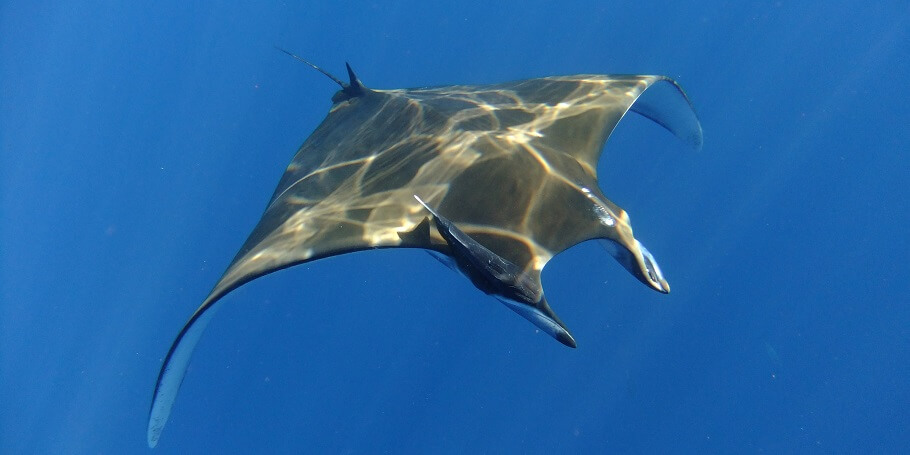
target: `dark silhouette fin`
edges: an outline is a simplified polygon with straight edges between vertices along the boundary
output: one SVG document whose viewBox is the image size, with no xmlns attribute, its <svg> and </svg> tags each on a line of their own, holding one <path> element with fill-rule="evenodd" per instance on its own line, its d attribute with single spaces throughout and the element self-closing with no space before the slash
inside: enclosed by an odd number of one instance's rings
<svg viewBox="0 0 910 455">
<path fill-rule="evenodd" d="M 355 74 L 348 62 L 345 63 L 349 78 L 349 83 L 347 87 L 345 87 L 345 91 L 349 96 L 353 97 L 357 97 L 365 95 L 366 88 Z"/>
</svg>

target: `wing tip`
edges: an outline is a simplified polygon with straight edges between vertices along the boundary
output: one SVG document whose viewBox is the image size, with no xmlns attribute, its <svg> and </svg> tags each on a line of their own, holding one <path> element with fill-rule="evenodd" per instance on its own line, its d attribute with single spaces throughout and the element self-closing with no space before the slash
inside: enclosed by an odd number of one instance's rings
<svg viewBox="0 0 910 455">
<path fill-rule="evenodd" d="M 690 98 L 680 85 L 674 79 L 664 76 L 655 76 L 654 83 L 650 84 L 633 102 L 629 109 L 659 124 L 697 152 L 701 150 L 704 142 L 701 124 Z"/>
<path fill-rule="evenodd" d="M 154 412 L 154 403 L 153 405 L 152 412 L 150 413 L 147 431 L 147 442 L 150 449 L 154 449 L 158 443 L 165 424 L 167 420 L 167 415 L 163 419 Z"/>
<path fill-rule="evenodd" d="M 150 449 L 156 448 L 158 441 L 160 437 L 160 430 L 157 431 L 157 433 L 153 433 L 151 426 L 148 431 L 147 438 L 147 442 Z"/>
<path fill-rule="evenodd" d="M 168 420 L 194 350 L 202 334 L 216 311 L 215 300 L 208 299 L 190 319 L 177 337 L 163 363 L 156 384 L 149 413 L 147 440 L 150 448 L 154 448 L 157 444 L 164 427 Z"/>
<path fill-rule="evenodd" d="M 696 126 L 689 134 L 684 140 L 695 152 L 700 152 L 704 144 L 703 131 L 702 127 L 693 108 L 693 113 L 696 117 Z"/>
</svg>

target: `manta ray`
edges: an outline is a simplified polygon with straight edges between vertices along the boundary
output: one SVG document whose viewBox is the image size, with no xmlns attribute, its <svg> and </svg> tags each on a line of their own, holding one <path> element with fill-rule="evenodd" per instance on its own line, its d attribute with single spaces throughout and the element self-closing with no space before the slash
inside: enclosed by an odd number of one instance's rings
<svg viewBox="0 0 910 455">
<path fill-rule="evenodd" d="M 538 78 L 488 85 L 458 85 L 411 89 L 379 90 L 366 87 L 347 63 L 348 83 L 290 53 L 332 79 L 342 88 L 334 94 L 329 114 L 301 146 L 284 173 L 259 222 L 215 286 L 176 337 L 163 362 L 153 396 L 147 431 L 148 445 L 154 447 L 169 416 L 194 349 L 223 296 L 251 280 L 294 265 L 351 252 L 380 248 L 422 248 L 468 278 L 479 290 L 494 297 L 563 344 L 575 348 L 576 341 L 548 304 L 541 285 L 541 272 L 551 257 L 583 241 L 600 238 L 614 257 L 639 280 L 657 292 L 668 293 L 670 288 L 652 254 L 634 237 L 628 213 L 606 198 L 598 185 L 597 164 L 608 137 L 627 112 L 632 111 L 656 122 L 697 150 L 702 144 L 702 129 L 687 96 L 676 82 L 662 75 L 580 75 Z"/>
</svg>

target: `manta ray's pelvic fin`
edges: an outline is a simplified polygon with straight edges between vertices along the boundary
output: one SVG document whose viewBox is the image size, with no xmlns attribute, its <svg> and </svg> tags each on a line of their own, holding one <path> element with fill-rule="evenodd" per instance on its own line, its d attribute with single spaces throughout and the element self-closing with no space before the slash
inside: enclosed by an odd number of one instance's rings
<svg viewBox="0 0 910 455">
<path fill-rule="evenodd" d="M 494 296 L 511 309 L 530 321 L 565 345 L 574 348 L 578 346 L 565 326 L 548 305 L 538 279 L 531 278 L 519 267 L 485 247 L 460 229 L 451 221 L 439 214 L 416 195 L 413 197 L 432 215 L 438 231 L 445 240 L 451 249 L 451 255 L 458 270 L 471 280 L 476 287 L 486 293 Z M 450 265 L 447 261 L 443 264 Z"/>
</svg>

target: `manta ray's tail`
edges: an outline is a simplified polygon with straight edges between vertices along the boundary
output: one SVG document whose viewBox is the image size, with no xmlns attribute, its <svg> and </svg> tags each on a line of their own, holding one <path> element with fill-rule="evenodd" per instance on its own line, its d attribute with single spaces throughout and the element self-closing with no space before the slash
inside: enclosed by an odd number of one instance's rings
<svg viewBox="0 0 910 455">
<path fill-rule="evenodd" d="M 342 88 L 341 92 L 345 94 L 347 98 L 358 97 L 363 95 L 368 90 L 356 75 L 349 64 L 345 63 L 350 82 L 345 83 L 327 71 L 307 60 L 282 48 L 275 46 L 276 49 L 290 56 L 295 59 L 304 63 L 328 77 Z"/>
</svg>

